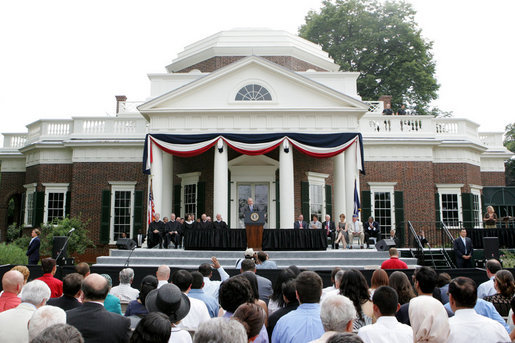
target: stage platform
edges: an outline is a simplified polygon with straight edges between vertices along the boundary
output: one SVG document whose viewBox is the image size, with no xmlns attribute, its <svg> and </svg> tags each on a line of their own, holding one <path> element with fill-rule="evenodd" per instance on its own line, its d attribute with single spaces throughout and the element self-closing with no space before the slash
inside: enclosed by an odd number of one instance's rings
<svg viewBox="0 0 515 343">
<path fill-rule="evenodd" d="M 177 268 L 196 269 L 200 264 L 210 262 L 211 256 L 216 256 L 225 270 L 235 268 L 236 263 L 239 259 L 244 257 L 244 251 L 196 250 L 170 249 L 149 249 L 139 248 L 134 250 L 129 260 L 130 250 L 123 250 L 111 249 L 109 256 L 97 257 L 97 263 L 93 266 L 125 266 L 128 262 L 129 266 L 156 267 L 163 264 Z M 325 251 L 268 251 L 271 260 L 277 263 L 278 268 L 284 268 L 292 265 L 311 270 L 329 270 L 336 266 L 347 268 L 368 269 L 379 268 L 382 262 L 389 258 L 388 252 L 383 252 L 372 249 L 347 249 L 333 250 L 329 249 Z M 415 268 L 417 262 L 415 258 L 401 258 L 407 263 L 409 268 Z"/>
</svg>

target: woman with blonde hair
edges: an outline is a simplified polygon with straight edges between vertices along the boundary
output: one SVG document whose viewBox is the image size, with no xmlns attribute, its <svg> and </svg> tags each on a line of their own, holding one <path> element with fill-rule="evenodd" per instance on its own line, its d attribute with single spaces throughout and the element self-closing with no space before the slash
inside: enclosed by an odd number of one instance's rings
<svg viewBox="0 0 515 343">
<path fill-rule="evenodd" d="M 349 241 L 348 230 L 348 224 L 345 220 L 345 214 L 341 213 L 339 217 L 341 219 L 338 223 L 336 231 L 337 235 L 337 237 L 335 241 L 335 244 L 342 244 L 344 249 L 348 248 Z"/>
<path fill-rule="evenodd" d="M 487 212 L 484 217 L 484 227 L 488 229 L 489 228 L 496 228 L 497 218 L 497 216 L 492 206 L 488 206 L 487 208 Z"/>
</svg>

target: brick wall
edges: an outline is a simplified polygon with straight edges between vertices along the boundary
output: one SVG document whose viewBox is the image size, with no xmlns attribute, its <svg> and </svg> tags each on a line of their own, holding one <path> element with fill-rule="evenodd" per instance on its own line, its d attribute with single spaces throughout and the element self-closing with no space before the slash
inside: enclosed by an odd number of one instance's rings
<svg viewBox="0 0 515 343">
<path fill-rule="evenodd" d="M 21 194 L 25 192 L 23 185 L 25 184 L 25 172 L 3 172 L 0 176 L 0 237 L 2 241 L 6 236 L 8 224 L 7 211 L 9 199 L 16 194 Z"/>
<path fill-rule="evenodd" d="M 40 165 L 31 166 L 26 168 L 26 173 L 25 184 L 34 183 L 38 183 L 37 187 L 37 191 L 44 191 L 44 186 L 43 188 L 42 183 L 72 183 L 72 172 L 73 164 L 42 164 Z"/>
<path fill-rule="evenodd" d="M 505 174 L 504 172 L 481 172 L 481 182 L 482 186 L 486 187 L 489 186 L 505 186 L 506 179 Z"/>
<path fill-rule="evenodd" d="M 481 178 L 480 167 L 469 164 L 463 163 L 434 163 L 434 173 L 435 183 L 454 184 L 464 184 L 461 192 L 470 192 L 470 184 L 475 185 L 481 185 Z"/>
</svg>

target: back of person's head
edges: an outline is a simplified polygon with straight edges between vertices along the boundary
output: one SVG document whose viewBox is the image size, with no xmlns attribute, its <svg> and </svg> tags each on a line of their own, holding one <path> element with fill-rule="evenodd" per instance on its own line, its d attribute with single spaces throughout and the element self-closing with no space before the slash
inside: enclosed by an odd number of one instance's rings
<svg viewBox="0 0 515 343">
<path fill-rule="evenodd" d="M 156 272 L 156 276 L 158 279 L 159 280 L 163 280 L 168 281 L 168 280 L 170 276 L 170 267 L 166 265 L 160 265 L 157 270 Z"/>
<path fill-rule="evenodd" d="M 32 340 L 31 343 L 84 343 L 84 340 L 80 332 L 75 327 L 68 324 L 55 324 L 45 329 Z"/>
<path fill-rule="evenodd" d="M 109 284 L 106 278 L 96 273 L 92 273 L 86 277 L 82 283 L 82 287 L 81 287 L 84 296 L 84 300 L 95 301 L 104 301 L 109 291 Z"/>
<path fill-rule="evenodd" d="M 190 272 L 186 270 L 177 270 L 172 276 L 172 283 L 176 285 L 182 292 L 186 292 L 189 289 L 192 284 L 193 278 Z"/>
<path fill-rule="evenodd" d="M 252 272 L 250 271 L 249 271 L 242 273 L 241 276 L 246 278 L 249 282 L 251 286 L 253 301 L 259 299 L 260 294 L 259 293 L 258 283 L 256 275 Z"/>
<path fill-rule="evenodd" d="M 44 274 L 51 273 L 56 265 L 56 260 L 51 258 L 44 258 L 46 259 L 42 259 L 41 262 L 42 270 Z"/>
<path fill-rule="evenodd" d="M 438 274 L 437 283 L 437 287 L 441 288 L 442 287 L 450 283 L 451 279 L 450 275 L 447 273 L 443 272 L 443 273 Z"/>
<path fill-rule="evenodd" d="M 282 288 L 282 293 L 289 303 L 297 301 L 296 292 L 295 279 L 293 279 L 283 283 Z"/>
<path fill-rule="evenodd" d="M 255 271 L 256 267 L 255 263 L 253 259 L 244 259 L 241 263 L 241 270 L 242 272 L 251 271 Z"/>
<path fill-rule="evenodd" d="M 23 291 L 21 295 L 21 301 L 24 302 L 29 303 L 37 307 L 37 306 L 44 305 L 49 298 L 50 300 L 51 291 L 47 284 L 40 280 L 34 280 L 29 282 L 23 287 Z"/>
<path fill-rule="evenodd" d="M 193 338 L 193 343 L 225 343 L 229 342 L 234 343 L 248 343 L 247 333 L 243 325 L 238 320 L 228 320 L 225 318 L 219 317 L 217 318 L 213 318 L 200 324 Z"/>
<path fill-rule="evenodd" d="M 84 262 L 81 262 L 75 266 L 75 270 L 76 272 L 84 277 L 86 277 L 90 272 L 90 268 L 88 264 Z"/>
<path fill-rule="evenodd" d="M 498 271 L 502 269 L 502 265 L 501 264 L 498 260 L 494 259 L 489 259 L 486 263 L 486 269 L 493 275 L 495 275 Z"/>
<path fill-rule="evenodd" d="M 371 279 L 371 288 L 375 289 L 381 286 L 387 286 L 389 282 L 388 274 L 387 274 L 385 270 L 381 269 L 376 269 L 373 273 Z"/>
<path fill-rule="evenodd" d="M 322 280 L 318 274 L 314 272 L 310 271 L 304 271 L 297 276 L 295 280 L 295 285 L 298 297 L 300 303 L 318 303 L 320 300 L 322 289 Z"/>
<path fill-rule="evenodd" d="M 382 316 L 394 316 L 397 311 L 398 307 L 398 296 L 396 292 L 392 287 L 386 286 L 382 286 L 377 288 L 374 293 L 372 298 L 373 304 L 377 306 L 378 309 Z"/>
<path fill-rule="evenodd" d="M 198 267 L 198 271 L 204 276 L 202 277 L 208 277 L 210 276 L 212 272 L 211 265 L 208 263 L 203 263 Z"/>
<path fill-rule="evenodd" d="M 11 271 L 18 271 L 22 274 L 24 279 L 24 283 L 26 283 L 27 282 L 30 275 L 30 273 L 29 269 L 25 266 L 22 265 L 18 265 L 11 268 Z"/>
<path fill-rule="evenodd" d="M 171 324 L 169 318 L 164 314 L 160 312 L 151 312 L 143 317 L 139 322 L 131 336 L 130 341 L 132 343 L 166 343 L 169 341 L 171 334 Z"/>
<path fill-rule="evenodd" d="M 203 276 L 200 272 L 196 271 L 192 272 L 191 273 L 192 277 L 192 281 L 191 288 L 194 289 L 201 289 L 203 286 L 204 281 L 203 280 Z"/>
<path fill-rule="evenodd" d="M 456 304 L 456 307 L 473 308 L 475 307 L 477 298 L 477 290 L 476 283 L 471 279 L 467 277 L 457 277 L 450 282 L 448 291 L 449 295 L 452 295 L 452 298 Z"/>
<path fill-rule="evenodd" d="M 63 278 L 63 294 L 68 296 L 73 297 L 81 290 L 81 286 L 84 278 L 81 274 L 77 273 L 70 273 Z"/>
<path fill-rule="evenodd" d="M 156 277 L 152 275 L 147 275 L 142 279 L 140 288 L 140 292 L 138 297 L 143 306 L 145 305 L 145 301 L 146 297 L 152 290 L 156 289 L 158 285 L 158 281 Z"/>
<path fill-rule="evenodd" d="M 398 298 L 398 302 L 402 305 L 409 302 L 413 298 L 415 297 L 415 293 L 413 288 L 406 274 L 399 271 L 395 271 L 390 275 L 389 280 L 389 286 L 393 288 L 397 292 Z"/>
<path fill-rule="evenodd" d="M 515 287 L 513 274 L 510 271 L 506 270 L 499 270 L 495 275 L 495 283 L 500 294 L 504 295 L 503 296 L 511 298 L 514 295 L 515 291 Z"/>
<path fill-rule="evenodd" d="M 121 270 L 119 274 L 119 280 L 121 284 L 130 284 L 134 278 L 134 270 L 131 268 L 125 268 Z"/>
<path fill-rule="evenodd" d="M 66 314 L 64 310 L 58 307 L 45 305 L 36 310 L 33 314 L 28 324 L 29 342 L 31 341 L 45 329 L 53 325 L 58 324 L 66 324 Z"/>
<path fill-rule="evenodd" d="M 284 301 L 282 296 L 283 294 L 282 288 L 284 283 L 290 280 L 292 280 L 296 278 L 295 273 L 288 268 L 280 270 L 280 271 L 273 285 L 273 293 L 270 298 L 276 302 L 277 302 L 279 307 L 281 307 L 284 305 Z"/>
<path fill-rule="evenodd" d="M 330 337 L 326 342 L 327 343 L 363 343 L 363 340 L 356 334 L 350 332 L 346 332 L 344 333 L 338 333 Z"/>
<path fill-rule="evenodd" d="M 249 340 L 256 337 L 260 332 L 265 322 L 265 313 L 262 307 L 254 303 L 246 303 L 239 306 L 231 318 L 239 321 L 244 327 L 247 333 L 247 337 Z"/>
<path fill-rule="evenodd" d="M 393 247 L 389 249 L 389 255 L 392 256 L 398 256 L 398 250 L 395 248 Z"/>
<path fill-rule="evenodd" d="M 332 269 L 331 274 L 331 281 L 334 286 L 335 281 L 335 277 L 338 272 L 339 271 L 343 269 L 339 267 L 336 267 Z"/>
<path fill-rule="evenodd" d="M 435 271 L 431 268 L 423 266 L 415 270 L 414 275 L 415 280 L 417 281 L 421 291 L 424 293 L 432 293 L 436 285 L 437 281 L 437 275 Z"/>
<path fill-rule="evenodd" d="M 352 325 L 348 326 L 356 316 L 356 311 L 351 300 L 344 296 L 340 295 L 333 295 L 328 297 L 322 302 L 320 310 L 320 317 L 325 331 L 334 331 L 343 332 L 348 329 L 352 329 Z"/>
<path fill-rule="evenodd" d="M 295 274 L 295 278 L 296 277 L 301 273 L 301 270 L 295 265 L 291 265 L 287 268 Z"/>
<path fill-rule="evenodd" d="M 340 287 L 341 281 L 342 281 L 345 271 L 346 270 L 342 269 L 335 274 L 334 279 L 334 285 L 338 290 Z"/>
<path fill-rule="evenodd" d="M 260 251 L 257 253 L 257 257 L 258 259 L 261 263 L 266 261 L 267 259 L 267 255 L 265 252 L 261 251 Z"/>
<path fill-rule="evenodd" d="M 16 294 L 20 292 L 24 282 L 24 278 L 22 273 L 16 270 L 10 270 L 3 275 L 2 280 L 2 289 L 7 292 L 14 293 Z"/>
<path fill-rule="evenodd" d="M 357 312 L 358 316 L 360 316 L 361 310 L 361 305 L 366 302 L 369 298 L 369 294 L 368 287 L 366 280 L 362 274 L 358 270 L 354 269 L 348 269 L 343 275 L 342 281 L 340 285 L 340 294 L 345 296 L 349 298 L 353 303 Z"/>
<path fill-rule="evenodd" d="M 221 283 L 219 290 L 219 302 L 223 309 L 228 312 L 234 313 L 239 306 L 244 303 L 251 302 L 253 298 L 251 286 L 249 280 L 239 275 L 230 278 Z"/>
<path fill-rule="evenodd" d="M 450 331 L 448 314 L 440 301 L 430 296 L 420 296 L 410 300 L 408 311 L 410 323 L 413 331 L 413 336 L 414 342 L 446 342 L 449 336 Z"/>
</svg>

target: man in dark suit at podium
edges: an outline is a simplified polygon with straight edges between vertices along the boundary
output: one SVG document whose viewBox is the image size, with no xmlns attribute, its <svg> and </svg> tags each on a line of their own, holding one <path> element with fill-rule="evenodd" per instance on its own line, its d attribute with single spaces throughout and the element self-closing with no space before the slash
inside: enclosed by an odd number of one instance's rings
<svg viewBox="0 0 515 343">
<path fill-rule="evenodd" d="M 331 222 L 331 217 L 328 213 L 327 215 L 326 213 L 325 220 L 322 224 L 322 229 L 327 231 L 327 236 L 331 237 L 332 247 L 332 249 L 335 249 L 335 224 L 332 220 Z"/>
<path fill-rule="evenodd" d="M 464 227 L 460 232 L 460 237 L 457 237 L 454 241 L 453 246 L 455 254 L 457 267 L 460 268 L 472 268 L 472 256 L 473 250 L 471 238 L 467 237 L 467 232 Z"/>
<path fill-rule="evenodd" d="M 251 212 L 258 212 L 259 210 L 258 205 L 255 205 L 252 198 L 248 198 L 247 203 L 244 207 L 243 210 L 243 215 L 245 216 L 246 213 Z"/>
<path fill-rule="evenodd" d="M 212 223 L 214 229 L 218 229 L 218 230 L 222 229 L 226 229 L 228 228 L 226 222 L 222 220 L 222 218 L 221 214 L 217 214 L 216 216 L 216 220 Z"/>
<path fill-rule="evenodd" d="M 298 217 L 298 218 L 294 223 L 294 229 L 308 229 L 308 225 L 307 222 L 304 221 L 304 218 L 302 214 L 301 213 Z"/>
</svg>

